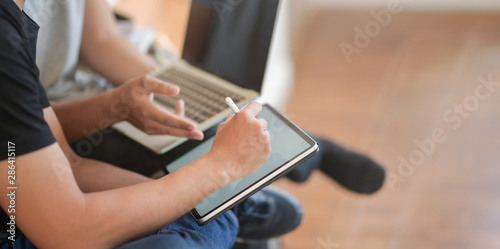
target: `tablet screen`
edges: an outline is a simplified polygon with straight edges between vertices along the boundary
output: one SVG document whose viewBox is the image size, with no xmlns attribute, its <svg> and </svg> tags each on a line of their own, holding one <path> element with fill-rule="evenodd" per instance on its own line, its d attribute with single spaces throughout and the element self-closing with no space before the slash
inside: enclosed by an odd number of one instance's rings
<svg viewBox="0 0 500 249">
<path fill-rule="evenodd" d="M 272 151 L 270 157 L 261 167 L 251 174 L 227 185 L 217 191 L 197 206 L 195 208 L 198 213 L 202 217 L 228 200 L 256 182 L 280 167 L 301 153 L 313 146 L 315 142 L 304 134 L 293 125 L 290 125 L 288 121 L 283 119 L 265 104 L 259 117 L 264 118 L 268 123 L 268 130 L 270 134 L 271 148 Z M 190 163 L 205 154 L 210 150 L 214 137 L 211 137 L 198 146 L 166 166 L 168 172 L 172 172 L 186 164 Z"/>
</svg>

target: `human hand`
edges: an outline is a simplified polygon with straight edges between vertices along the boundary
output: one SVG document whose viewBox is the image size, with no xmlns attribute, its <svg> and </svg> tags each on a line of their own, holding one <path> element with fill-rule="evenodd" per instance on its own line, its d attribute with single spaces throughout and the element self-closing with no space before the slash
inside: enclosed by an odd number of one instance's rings
<svg viewBox="0 0 500 249">
<path fill-rule="evenodd" d="M 264 119 L 255 117 L 261 112 L 262 107 L 259 103 L 253 102 L 236 114 L 231 115 L 219 126 L 211 149 L 207 156 L 214 160 L 216 167 L 223 167 L 223 170 L 228 174 L 231 181 L 236 180 L 253 172 L 265 162 L 269 157 L 271 152 L 270 135 L 266 129 L 268 124 Z"/>
<path fill-rule="evenodd" d="M 150 76 L 142 76 L 128 81 L 113 90 L 112 96 L 113 100 L 111 110 L 114 117 L 120 120 L 125 120 L 129 122 L 139 129 L 150 135 L 163 134 L 200 140 L 203 138 L 203 133 L 196 129 L 196 125 L 192 122 L 184 118 L 184 103 L 181 99 L 176 103 L 175 112 L 171 113 L 156 106 L 152 102 L 154 94 L 160 94 L 172 97 L 177 95 L 180 90 L 178 86 L 166 83 Z"/>
</svg>

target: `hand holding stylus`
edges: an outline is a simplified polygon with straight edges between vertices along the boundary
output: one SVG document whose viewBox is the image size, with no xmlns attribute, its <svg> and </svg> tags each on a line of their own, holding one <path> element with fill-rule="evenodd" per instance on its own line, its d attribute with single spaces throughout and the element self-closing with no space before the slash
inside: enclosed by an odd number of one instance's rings
<svg viewBox="0 0 500 249">
<path fill-rule="evenodd" d="M 211 150 L 207 155 L 215 158 L 221 163 L 220 166 L 225 168 L 232 181 L 236 180 L 253 172 L 265 162 L 269 157 L 271 152 L 270 135 L 267 130 L 267 123 L 263 118 L 256 118 L 262 110 L 262 105 L 256 102 L 251 103 L 240 111 L 230 98 L 226 98 L 226 102 L 236 115 L 230 115 L 224 122 L 219 125 Z"/>
</svg>

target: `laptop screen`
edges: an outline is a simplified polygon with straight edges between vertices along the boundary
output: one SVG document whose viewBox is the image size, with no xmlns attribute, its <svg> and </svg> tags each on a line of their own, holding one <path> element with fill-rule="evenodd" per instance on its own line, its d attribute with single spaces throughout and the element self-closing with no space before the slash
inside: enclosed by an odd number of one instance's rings
<svg viewBox="0 0 500 249">
<path fill-rule="evenodd" d="M 193 0 L 189 17 L 182 57 L 192 65 L 218 76 L 241 87 L 261 92 L 268 54 L 270 47 L 273 30 L 278 8 L 279 0 Z"/>
</svg>

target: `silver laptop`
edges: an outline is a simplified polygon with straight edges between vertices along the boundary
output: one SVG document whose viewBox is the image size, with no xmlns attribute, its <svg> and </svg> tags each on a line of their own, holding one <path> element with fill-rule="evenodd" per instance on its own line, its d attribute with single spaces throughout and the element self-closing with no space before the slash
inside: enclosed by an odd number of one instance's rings
<svg viewBox="0 0 500 249">
<path fill-rule="evenodd" d="M 273 40 L 274 29 L 279 8 L 279 0 L 252 0 L 228 1 L 192 0 L 182 57 L 170 64 L 165 66 L 153 74 L 157 78 L 179 86 L 181 90 L 177 97 L 155 96 L 154 103 L 160 107 L 173 113 L 177 99 L 185 100 L 185 117 L 197 124 L 197 128 L 203 131 L 211 127 L 220 121 L 231 112 L 224 101 L 225 97 L 230 96 L 240 108 L 259 97 L 262 86 L 270 48 Z M 114 128 L 158 154 L 162 154 L 188 139 L 165 135 L 148 135 L 125 121 L 114 125 Z"/>
</svg>

